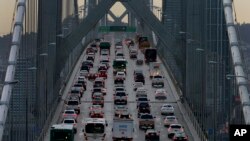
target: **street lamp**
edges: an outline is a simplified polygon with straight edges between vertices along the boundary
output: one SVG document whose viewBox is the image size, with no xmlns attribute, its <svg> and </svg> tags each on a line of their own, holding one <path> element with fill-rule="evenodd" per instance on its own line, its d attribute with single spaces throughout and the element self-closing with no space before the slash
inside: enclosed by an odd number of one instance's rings
<svg viewBox="0 0 250 141">
<path fill-rule="evenodd" d="M 247 79 L 249 79 L 245 76 L 240 76 L 231 74 L 227 74 L 226 77 L 228 79 L 239 77 Z"/>
</svg>

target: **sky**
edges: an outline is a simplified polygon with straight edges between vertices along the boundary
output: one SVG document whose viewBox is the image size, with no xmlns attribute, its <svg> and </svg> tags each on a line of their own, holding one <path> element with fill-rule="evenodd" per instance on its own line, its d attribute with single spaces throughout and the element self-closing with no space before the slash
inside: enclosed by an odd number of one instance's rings
<svg viewBox="0 0 250 141">
<path fill-rule="evenodd" d="M 16 0 L 0 0 L 0 36 L 6 34 L 8 34 L 11 30 L 11 25 L 14 9 Z M 250 23 L 250 14 L 249 16 L 250 10 L 249 11 L 250 4 L 250 0 L 234 0 L 235 8 L 236 6 L 237 21 L 240 23 Z M 153 0 L 154 4 L 155 5 L 160 6 L 161 0 Z M 119 7 L 117 7 L 113 9 L 118 12 L 115 13 L 119 13 Z"/>
</svg>

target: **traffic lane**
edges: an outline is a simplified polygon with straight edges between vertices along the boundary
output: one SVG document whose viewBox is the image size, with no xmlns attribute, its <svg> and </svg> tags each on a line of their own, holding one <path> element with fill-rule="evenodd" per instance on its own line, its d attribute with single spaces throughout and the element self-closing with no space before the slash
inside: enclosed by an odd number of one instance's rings
<svg viewBox="0 0 250 141">
<path fill-rule="evenodd" d="M 151 101 L 151 110 L 153 115 L 155 115 L 156 119 L 155 118 L 156 130 L 157 130 L 161 132 L 161 140 L 171 140 L 167 138 L 167 129 L 165 128 L 163 123 L 164 119 L 165 116 L 162 116 L 160 112 L 160 107 L 161 109 L 162 104 L 169 103 L 171 103 L 175 109 L 175 115 L 177 118 L 179 123 L 183 125 L 186 130 L 187 128 L 185 127 L 187 127 L 186 123 L 185 123 L 181 112 L 177 104 L 177 102 L 172 92 L 166 79 L 164 79 L 164 85 L 165 83 L 164 90 L 165 88 L 168 94 L 167 96 L 167 100 L 162 101 L 158 100 L 155 99 L 154 95 L 156 88 L 152 88 L 151 83 L 151 81 L 149 77 L 149 67 L 146 65 L 145 64 L 141 66 L 136 66 L 134 60 L 129 59 L 129 68 L 138 68 L 143 70 L 146 77 L 145 80 L 145 87 L 148 88 L 148 97 Z M 129 80 L 133 80 L 133 71 L 134 70 L 130 69 L 128 74 L 129 76 L 131 73 L 132 78 L 131 76 Z M 134 119 L 138 120 L 137 115 L 137 110 L 136 110 L 132 112 L 133 114 Z M 192 134 L 187 130 L 184 131 L 190 136 Z M 130 85 L 130 92 L 128 93 L 132 93 L 135 95 L 131 89 L 132 85 Z M 135 98 L 135 96 L 129 96 L 130 100 L 132 98 Z M 139 56 L 143 56 L 144 55 L 140 52 Z M 139 133 L 139 135 L 144 135 L 144 133 Z M 137 105 L 135 103 L 132 107 L 132 108 Z M 134 82 L 129 82 L 129 84 L 132 84 Z M 143 136 L 139 136 L 139 138 L 143 138 Z M 138 123 L 138 122 L 139 121 L 135 122 Z M 156 102 L 158 103 L 153 103 Z M 137 124 L 136 127 L 138 126 Z"/>
<path fill-rule="evenodd" d="M 129 101 L 133 102 L 131 103 L 129 103 L 129 109 L 131 109 L 131 112 L 134 120 L 135 126 L 135 130 L 134 139 L 137 140 L 145 140 L 145 131 L 140 129 L 139 128 L 139 121 L 137 115 L 137 105 L 135 93 L 132 88 L 133 88 L 134 81 L 133 77 L 133 73 L 135 69 L 141 69 L 143 70 L 146 77 L 145 80 L 145 88 L 149 89 L 148 90 L 148 97 L 151 101 L 150 100 L 151 110 L 152 115 L 156 117 L 155 120 L 155 129 L 158 131 L 160 131 L 160 138 L 161 140 L 165 140 L 167 141 L 171 139 L 168 139 L 165 133 L 166 132 L 166 128 L 163 127 L 163 119 L 161 115 L 160 114 L 160 110 L 159 110 L 162 104 L 166 102 L 159 101 L 155 101 L 153 93 L 153 89 L 151 87 L 151 81 L 148 76 L 149 76 L 147 72 L 148 68 L 148 66 L 146 65 L 138 66 L 135 64 L 135 60 L 128 59 L 128 67 L 133 69 L 129 69 L 127 74 L 127 78 L 129 79 L 126 80 L 128 85 L 127 86 L 126 84 L 129 95 Z M 160 102 L 158 103 L 152 103 L 154 102 Z M 129 50 L 125 51 L 126 52 Z"/>
</svg>

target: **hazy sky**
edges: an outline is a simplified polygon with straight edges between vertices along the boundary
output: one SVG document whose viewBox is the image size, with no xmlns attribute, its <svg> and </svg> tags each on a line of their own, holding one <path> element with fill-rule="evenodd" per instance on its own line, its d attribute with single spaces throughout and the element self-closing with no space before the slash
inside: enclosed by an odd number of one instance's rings
<svg viewBox="0 0 250 141">
<path fill-rule="evenodd" d="M 10 25 L 12 20 L 15 2 L 17 0 L 0 0 L 0 35 L 1 35 L 9 33 L 11 29 L 10 30 L 11 26 Z M 249 12 L 250 14 L 249 6 L 250 8 L 250 0 L 234 0 L 234 1 L 236 8 L 237 18 L 238 22 L 243 23 L 250 23 L 250 17 Z M 155 5 L 159 5 L 161 1 L 162 0 L 153 0 Z"/>
</svg>

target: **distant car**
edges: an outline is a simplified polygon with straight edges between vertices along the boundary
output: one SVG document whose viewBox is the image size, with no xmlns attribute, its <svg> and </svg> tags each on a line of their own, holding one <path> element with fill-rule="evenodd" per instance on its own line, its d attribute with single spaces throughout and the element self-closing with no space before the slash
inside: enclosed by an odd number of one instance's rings
<svg viewBox="0 0 250 141">
<path fill-rule="evenodd" d="M 138 89 L 136 88 L 143 87 L 144 86 L 142 82 L 136 82 L 135 81 L 133 90 L 136 91 Z"/>
<path fill-rule="evenodd" d="M 88 73 L 90 73 L 86 70 L 81 70 L 80 72 L 80 76 L 88 77 Z"/>
<path fill-rule="evenodd" d="M 140 97 L 140 95 L 145 95 L 146 94 L 147 96 L 147 89 L 143 87 L 139 87 L 138 89 L 137 87 L 136 93 L 136 97 Z"/>
<path fill-rule="evenodd" d="M 163 99 L 163 100 L 167 99 L 167 93 L 165 89 L 157 89 L 155 92 L 155 99 Z"/>
<path fill-rule="evenodd" d="M 89 72 L 88 75 L 88 79 L 91 80 L 95 80 L 98 76 L 98 74 L 94 72 Z"/>
<path fill-rule="evenodd" d="M 145 113 L 147 114 L 141 114 L 139 118 L 139 128 L 142 129 L 154 129 L 155 125 L 155 117 L 151 114 L 149 114 Z"/>
<path fill-rule="evenodd" d="M 92 118 L 103 118 L 104 116 L 103 107 L 102 109 L 101 105 L 92 105 L 90 108 L 89 116 Z"/>
<path fill-rule="evenodd" d="M 105 82 L 103 78 L 101 77 L 99 77 L 95 79 L 94 82 L 93 87 L 105 87 Z"/>
<path fill-rule="evenodd" d="M 126 91 L 125 87 L 115 87 L 114 92 L 116 93 L 118 91 Z"/>
<path fill-rule="evenodd" d="M 162 78 L 165 78 L 161 75 L 155 75 L 154 77 L 153 75 L 152 82 L 152 87 L 162 87 L 160 88 L 164 87 L 164 79 Z"/>
<path fill-rule="evenodd" d="M 92 104 L 95 105 L 101 105 L 103 108 L 104 104 L 104 98 L 100 97 L 94 97 L 96 98 L 92 98 Z"/>
<path fill-rule="evenodd" d="M 124 59 L 124 53 L 122 52 L 117 52 L 115 56 L 116 59 L 120 59 L 118 58 Z"/>
<path fill-rule="evenodd" d="M 114 111 L 115 117 L 117 117 L 124 112 L 128 110 L 128 106 L 126 105 L 114 105 Z"/>
<path fill-rule="evenodd" d="M 64 110 L 63 117 L 64 118 L 72 118 L 76 119 L 77 117 L 77 115 L 74 109 L 70 109 L 68 110 Z"/>
<path fill-rule="evenodd" d="M 72 124 L 73 125 L 74 133 L 77 133 L 77 120 L 74 118 L 64 118 L 62 123 L 65 124 Z"/>
<path fill-rule="evenodd" d="M 90 61 L 94 61 L 95 57 L 96 56 L 88 55 L 86 58 L 86 60 Z"/>
<path fill-rule="evenodd" d="M 115 79 L 120 79 L 125 80 L 126 78 L 126 76 L 125 72 L 122 72 L 118 71 L 115 76 Z"/>
<path fill-rule="evenodd" d="M 108 75 L 107 76 L 107 71 L 105 70 L 100 70 L 98 74 L 98 77 L 101 78 L 107 79 Z"/>
<path fill-rule="evenodd" d="M 117 42 L 115 45 L 115 49 L 119 49 L 123 48 L 122 42 Z"/>
<path fill-rule="evenodd" d="M 147 129 L 145 133 L 145 141 L 160 141 L 160 132 L 153 129 Z"/>
<path fill-rule="evenodd" d="M 170 104 L 163 104 L 161 107 L 161 114 L 164 115 L 174 115 L 174 107 Z"/>
<path fill-rule="evenodd" d="M 180 132 L 184 132 L 184 129 L 182 125 L 180 124 L 171 124 L 168 129 L 167 132 L 168 130 L 168 138 L 172 138 L 175 134 L 176 133 Z"/>
<path fill-rule="evenodd" d="M 114 95 L 114 104 L 117 105 L 126 105 L 127 103 L 127 95 L 125 91 L 116 91 L 116 93 Z"/>
<path fill-rule="evenodd" d="M 176 132 L 172 138 L 173 141 L 188 141 L 188 136 L 184 133 L 186 132 Z"/>
<path fill-rule="evenodd" d="M 140 97 L 136 99 L 137 104 L 137 108 L 139 104 L 142 103 L 148 103 L 150 100 L 146 97 Z"/>
<path fill-rule="evenodd" d="M 137 58 L 136 63 L 136 65 L 143 65 L 143 59 L 139 58 Z"/>
<path fill-rule="evenodd" d="M 178 122 L 176 117 L 174 116 L 166 116 L 164 120 L 164 126 L 168 128 L 171 124 L 177 124 Z"/>
</svg>

